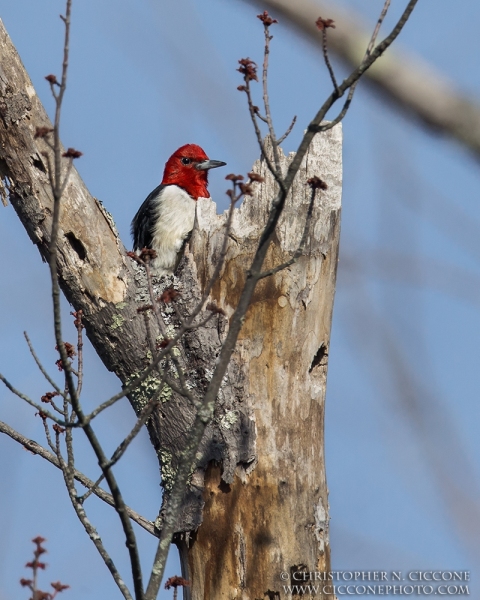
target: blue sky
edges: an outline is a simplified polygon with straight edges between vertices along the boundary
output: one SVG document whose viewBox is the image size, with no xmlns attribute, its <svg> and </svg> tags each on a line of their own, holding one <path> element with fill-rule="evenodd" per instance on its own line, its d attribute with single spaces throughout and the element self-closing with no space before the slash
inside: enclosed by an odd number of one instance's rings
<svg viewBox="0 0 480 600">
<path fill-rule="evenodd" d="M 344 185 L 341 249 L 328 378 L 326 436 L 327 475 L 330 493 L 332 564 L 335 569 L 410 570 L 472 570 L 471 594 L 478 593 L 478 529 L 480 451 L 478 441 L 480 371 L 478 365 L 480 278 L 480 167 L 467 153 L 451 141 L 430 134 L 389 106 L 365 85 L 360 85 L 353 107 L 344 122 Z M 62 128 L 62 141 L 85 152 L 77 166 L 89 189 L 112 212 L 125 245 L 129 247 L 129 224 L 143 198 L 160 182 L 164 162 L 174 149 L 187 142 L 200 143 L 211 157 L 226 161 L 233 172 L 247 172 L 259 154 L 242 95 L 238 91 L 237 59 L 248 56 L 261 62 L 263 37 L 256 9 L 240 1 L 203 0 L 179 2 L 147 0 L 106 2 L 74 0 L 71 64 Z M 45 581 L 61 580 L 71 585 L 67 599 L 118 597 L 113 582 L 70 508 L 58 472 L 11 441 L 0 437 L 2 492 L 0 496 L 0 599 L 28 597 L 17 585 L 30 554 L 30 539 L 39 533 L 47 538 L 49 568 Z M 22 338 L 26 329 L 45 363 L 54 368 L 54 350 L 47 271 L 11 207 L 0 209 L 1 287 L 0 296 L 0 370 L 24 391 L 37 398 L 47 390 Z M 480 98 L 478 21 L 480 8 L 475 1 L 423 0 L 397 43 L 441 71 L 457 88 Z M 271 61 L 271 99 L 278 130 L 286 128 L 295 113 L 299 121 L 284 150 L 294 150 L 309 119 L 330 89 L 320 54 L 281 24 L 275 28 Z M 44 75 L 60 71 L 63 0 L 20 0 L 2 3 L 0 14 L 50 115 L 53 107 Z M 117 468 L 129 504 L 146 516 L 155 517 L 160 497 L 156 460 L 146 435 L 141 435 Z M 32 410 L 0 388 L 1 418 L 38 442 L 43 440 L 42 426 Z M 118 389 L 118 383 L 89 350 L 86 360 L 85 404 L 92 406 Z M 122 570 L 128 571 L 122 536 L 114 513 L 92 500 L 91 512 Z M 126 400 L 99 420 L 99 429 L 111 451 L 133 423 L 133 414 Z M 372 24 L 383 3 L 376 0 L 344 2 L 362 12 Z M 225 182 L 221 174 L 212 173 L 210 189 L 221 210 L 225 205 Z M 78 467 L 95 474 L 95 460 L 79 435 Z M 145 570 L 151 562 L 152 540 L 140 534 Z M 393 10 L 399 12 L 404 2 L 394 0 Z"/>
</svg>

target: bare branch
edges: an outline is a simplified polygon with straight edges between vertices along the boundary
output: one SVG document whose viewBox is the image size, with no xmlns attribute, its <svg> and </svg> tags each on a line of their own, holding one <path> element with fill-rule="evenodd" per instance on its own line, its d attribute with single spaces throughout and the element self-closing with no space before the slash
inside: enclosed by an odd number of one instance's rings
<svg viewBox="0 0 480 600">
<path fill-rule="evenodd" d="M 145 327 L 147 340 L 150 351 L 153 358 L 155 357 L 156 353 L 155 343 L 154 342 L 150 324 L 148 311 L 144 309 L 143 314 L 144 323 Z M 157 366 L 157 371 L 160 372 L 159 364 Z"/>
<path fill-rule="evenodd" d="M 5 423 L 0 420 L 0 432 L 5 434 L 15 441 L 22 445 L 25 449 L 34 454 L 38 455 L 49 462 L 54 466 L 59 469 L 61 468 L 58 460 L 55 455 L 51 453 L 38 443 L 24 436 Z M 150 521 L 129 507 L 127 505 L 126 510 L 129 517 L 149 533 L 155 536 L 154 523 Z M 74 478 L 86 488 L 91 489 L 95 483 L 79 471 L 74 469 Z M 112 495 L 100 488 L 96 488 L 93 493 L 99 498 L 109 505 L 114 507 L 114 503 Z"/>
<path fill-rule="evenodd" d="M 60 457 L 57 453 L 57 450 L 55 445 L 53 443 L 51 437 L 50 432 L 47 421 L 47 418 L 41 414 L 40 414 L 43 423 L 45 434 L 47 441 L 48 445 L 51 449 L 57 456 L 60 461 Z"/>
<path fill-rule="evenodd" d="M 292 131 L 297 119 L 297 116 L 294 116 L 290 125 L 285 133 L 278 141 L 278 145 L 282 145 L 281 144 L 288 136 L 291 132 Z"/>
<path fill-rule="evenodd" d="M 325 63 L 329 72 L 330 77 L 335 91 L 338 95 L 338 86 L 333 68 L 330 61 L 328 49 L 327 36 L 327 30 L 331 27 L 335 28 L 335 26 L 332 19 L 323 19 L 319 17 L 316 22 L 317 27 L 321 30 L 322 36 L 322 50 Z"/>
<path fill-rule="evenodd" d="M 277 173 L 274 165 L 269 158 L 264 145 L 264 141 L 259 127 L 256 119 L 256 115 L 255 106 L 252 99 L 251 94 L 250 81 L 246 81 L 244 88 L 246 93 L 249 111 L 254 128 L 258 143 L 263 156 L 264 156 L 268 167 L 270 171 L 274 176 L 277 182 L 281 187 L 283 182 L 282 179 L 281 174 Z"/>
<path fill-rule="evenodd" d="M 67 170 L 65 176 L 64 175 L 64 180 L 60 187 L 60 191 L 59 193 L 60 197 L 62 197 L 64 193 L 69 180 L 69 177 L 73 167 L 73 160 L 70 158 L 68 162 Z"/>
<path fill-rule="evenodd" d="M 160 397 L 161 391 L 160 391 L 154 395 L 150 401 L 144 408 L 140 414 L 133 428 L 113 453 L 108 466 L 110 468 L 118 462 L 125 452 L 129 445 L 135 438 L 160 402 Z M 160 390 L 164 387 L 160 386 Z"/>
<path fill-rule="evenodd" d="M 82 496 L 78 496 L 77 499 L 78 502 L 83 505 L 88 498 L 93 494 L 96 494 L 98 489 L 100 485 L 104 479 L 104 475 L 102 473 L 97 479 L 87 491 Z"/>
<path fill-rule="evenodd" d="M 123 498 L 112 471 L 106 467 L 108 462 L 100 443 L 90 424 L 85 419 L 73 380 L 73 371 L 66 352 L 62 334 L 59 279 L 57 269 L 57 244 L 59 229 L 61 199 L 71 167 L 72 160 L 70 160 L 65 180 L 61 182 L 62 156 L 60 137 L 60 123 L 63 98 L 66 88 L 68 70 L 71 6 L 73 0 L 67 0 L 65 17 L 62 19 L 65 24 L 64 52 L 61 82 L 57 96 L 51 84 L 56 104 L 53 132 L 54 162 L 53 186 L 52 191 L 54 200 L 51 235 L 49 246 L 49 265 L 51 280 L 54 320 L 54 329 L 57 346 L 61 359 L 67 388 L 74 412 L 94 451 L 109 487 L 124 531 L 131 564 L 136 600 L 144 600 L 141 566 L 134 531 L 126 512 Z M 108 559 L 100 539 L 90 524 L 81 505 L 74 500 L 76 496 L 69 481 L 68 470 L 62 469 L 72 502 L 78 516 L 106 563 L 125 597 L 131 597 L 116 571 L 112 561 Z M 66 154 L 73 157 L 74 151 Z"/>
<path fill-rule="evenodd" d="M 30 339 L 26 331 L 24 331 L 24 336 L 28 345 L 30 352 L 36 363 L 39 369 L 45 378 L 48 382 L 55 390 L 55 391 L 61 395 L 64 395 L 60 388 L 49 375 L 46 370 L 41 363 L 34 349 Z"/>
<path fill-rule="evenodd" d="M 54 318 L 54 328 L 56 343 L 61 358 L 68 390 L 73 402 L 76 397 L 76 391 L 72 375 L 72 370 L 64 347 L 61 322 L 60 291 L 57 268 L 57 243 L 59 228 L 60 208 L 63 185 L 61 179 L 61 158 L 60 125 L 62 104 L 67 82 L 69 51 L 70 27 L 71 8 L 72 0 L 67 0 L 66 7 L 66 15 L 63 20 L 65 24 L 64 53 L 62 71 L 62 77 L 58 94 L 56 95 L 54 89 L 54 83 L 50 81 L 51 88 L 54 95 L 56 105 L 53 132 L 54 169 L 49 181 L 53 182 L 52 190 L 54 201 L 51 236 L 49 247 L 49 265 L 51 281 Z M 49 174 L 51 170 L 50 160 L 48 156 Z"/>
<path fill-rule="evenodd" d="M 129 590 L 125 583 L 122 579 L 112 559 L 108 553 L 97 531 L 88 518 L 85 509 L 77 499 L 76 489 L 71 481 L 68 473 L 68 469 L 63 461 L 60 461 L 60 467 L 62 470 L 68 493 L 77 516 L 86 531 L 111 574 L 125 600 L 133 600 Z"/>
<path fill-rule="evenodd" d="M 381 26 L 390 5 L 390 0 L 386 0 L 380 16 L 378 20 L 374 31 L 371 38 L 361 65 L 363 65 L 369 56 L 370 56 Z M 348 111 L 357 85 L 360 79 L 357 79 L 351 86 L 345 102 L 339 115 L 328 124 L 328 129 L 339 123 L 344 117 Z M 326 38 L 326 29 L 322 31 L 324 41 Z M 338 87 L 334 81 L 336 92 L 339 93 Z"/>
<path fill-rule="evenodd" d="M 285 183 L 287 190 L 291 187 L 293 180 L 301 162 L 316 132 L 317 133 L 329 129 L 334 125 L 330 124 L 321 125 L 321 123 L 336 100 L 352 87 L 369 68 L 385 51 L 393 42 L 400 33 L 408 20 L 418 1 L 419 0 L 410 0 L 399 20 L 389 35 L 379 44 L 374 49 L 368 57 L 353 71 L 349 77 L 345 79 L 339 87 L 339 96 L 335 93 L 331 94 L 319 110 L 310 124 L 285 177 Z"/>
<path fill-rule="evenodd" d="M 458 84 L 436 69 L 419 56 L 393 49 L 389 55 L 389 60 L 382 63 L 381 67 L 367 71 L 364 80 L 378 90 L 399 109 L 437 135 L 442 133 L 457 141 L 477 158 L 480 154 L 480 103 L 459 88 Z M 329 36 L 329 48 L 350 66 L 354 66 L 362 59 L 365 40 L 370 38 L 370 32 L 366 27 L 362 16 L 352 10 L 346 11 L 340 10 L 336 3 L 322 0 L 295 0 L 245 0 L 250 4 L 273 10 L 298 31 L 301 36 L 320 49 L 321 43 L 314 23 L 320 11 L 330 14 L 337 24 L 336 34 Z"/>
<path fill-rule="evenodd" d="M 311 185 L 311 196 L 301 240 L 297 249 L 289 260 L 269 270 L 259 274 L 258 278 L 261 279 L 273 275 L 282 270 L 289 267 L 297 261 L 299 257 L 303 255 L 310 230 L 310 224 L 313 211 L 315 197 L 318 187 Z"/>
<path fill-rule="evenodd" d="M 85 417 L 77 399 L 72 399 L 72 405 L 81 426 L 82 426 L 99 462 L 100 467 L 111 492 L 114 502 L 116 511 L 121 521 L 126 539 L 126 545 L 129 552 L 135 591 L 135 596 L 136 600 L 142 600 L 144 596 L 143 592 L 142 573 L 135 533 L 133 529 L 129 518 L 126 512 L 126 506 L 122 495 L 112 471 L 108 466 L 108 460 L 97 437 L 90 424 L 85 422 Z"/>
<path fill-rule="evenodd" d="M 259 110 L 255 112 L 256 116 L 257 117 L 262 121 L 267 124 L 268 122 L 267 118 L 262 115 Z"/>
<path fill-rule="evenodd" d="M 77 395 L 80 399 L 83 381 L 83 338 L 82 331 L 84 327 L 82 323 L 83 311 L 79 309 L 78 311 L 70 313 L 75 317 L 74 324 L 77 329 L 77 356 L 78 366 Z"/>
<path fill-rule="evenodd" d="M 0 373 L 0 379 L 11 392 L 26 402 L 40 413 L 46 414 L 45 416 L 61 426 L 70 426 L 61 419 L 60 419 L 53 414 L 48 411 L 42 406 L 38 404 L 32 400 L 27 396 L 18 390 Z"/>
<path fill-rule="evenodd" d="M 264 32 L 265 40 L 263 70 L 262 78 L 263 86 L 263 100 L 265 109 L 266 121 L 268 125 L 268 129 L 272 144 L 273 153 L 275 164 L 276 173 L 281 177 L 280 161 L 278 149 L 278 144 L 271 115 L 269 95 L 268 92 L 268 72 L 270 48 L 270 42 L 273 36 L 270 36 L 269 30 L 270 24 L 264 20 Z"/>
<path fill-rule="evenodd" d="M 60 395 L 56 392 L 48 392 L 41 397 L 41 401 L 47 404 L 48 403 L 52 406 L 55 411 L 63 416 L 64 412 L 65 411 L 59 408 L 53 400 L 53 396 Z M 63 398 L 64 402 L 68 402 L 68 398 Z"/>
<path fill-rule="evenodd" d="M 391 0 L 385 0 L 385 2 L 380 15 L 373 33 L 366 51 L 366 58 L 370 55 L 375 43 L 382 24 L 385 18 L 391 3 Z"/>
</svg>

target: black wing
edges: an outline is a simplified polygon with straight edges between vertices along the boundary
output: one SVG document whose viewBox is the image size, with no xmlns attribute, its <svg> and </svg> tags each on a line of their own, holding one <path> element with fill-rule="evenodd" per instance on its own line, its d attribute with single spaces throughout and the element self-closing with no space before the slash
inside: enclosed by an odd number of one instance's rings
<svg viewBox="0 0 480 600">
<path fill-rule="evenodd" d="M 159 195 L 165 186 L 161 184 L 150 193 L 142 204 L 132 221 L 131 226 L 131 232 L 134 243 L 134 250 L 140 250 L 151 247 L 156 217 L 156 210 L 157 206 L 156 199 Z"/>
</svg>

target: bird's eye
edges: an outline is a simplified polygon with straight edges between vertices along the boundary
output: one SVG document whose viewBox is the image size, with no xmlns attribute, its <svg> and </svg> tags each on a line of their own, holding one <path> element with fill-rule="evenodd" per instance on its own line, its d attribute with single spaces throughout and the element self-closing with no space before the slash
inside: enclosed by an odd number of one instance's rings
<svg viewBox="0 0 480 600">
<path fill-rule="evenodd" d="M 183 157 L 181 160 L 181 162 L 185 165 L 189 165 L 191 163 L 191 159 L 186 157 Z"/>
</svg>

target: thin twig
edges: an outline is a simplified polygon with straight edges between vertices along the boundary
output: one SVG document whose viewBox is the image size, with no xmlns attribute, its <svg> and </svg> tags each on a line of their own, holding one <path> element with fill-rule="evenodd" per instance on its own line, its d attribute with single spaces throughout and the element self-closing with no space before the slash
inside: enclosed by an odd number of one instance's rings
<svg viewBox="0 0 480 600">
<path fill-rule="evenodd" d="M 365 54 L 361 64 L 362 66 L 370 56 L 380 29 L 382 23 L 387 13 L 391 0 L 386 0 L 372 36 L 370 40 Z M 340 122 L 344 117 L 348 111 L 357 85 L 360 79 L 357 79 L 351 86 L 345 102 L 338 116 L 326 125 L 324 131 L 331 128 Z M 337 85 L 336 90 L 338 94 L 339 91 Z M 323 33 L 325 34 L 326 30 L 324 28 Z"/>
<path fill-rule="evenodd" d="M 391 0 L 385 0 L 385 2 L 380 15 L 373 33 L 366 51 L 366 58 L 370 55 L 375 43 L 382 24 L 385 18 L 391 3 Z"/>
<path fill-rule="evenodd" d="M 279 177 L 281 177 L 281 171 L 280 158 L 278 148 L 278 144 L 271 115 L 270 104 L 268 90 L 268 72 L 270 48 L 270 42 L 273 36 L 270 36 L 269 29 L 270 26 L 264 23 L 264 32 L 265 40 L 263 70 L 262 76 L 263 90 L 263 99 L 265 110 L 265 114 L 272 146 L 276 171 Z"/>
<path fill-rule="evenodd" d="M 66 9 L 66 15 L 63 19 L 65 24 L 64 55 L 63 57 L 62 76 L 58 95 L 54 94 L 56 106 L 53 132 L 54 144 L 54 168 L 52 177 L 53 183 L 52 191 L 54 199 L 51 236 L 49 247 L 49 265 L 51 280 L 54 321 L 54 330 L 57 347 L 60 355 L 69 394 L 73 400 L 76 395 L 72 374 L 72 369 L 63 342 L 61 319 L 60 294 L 57 266 L 57 243 L 59 228 L 62 185 L 61 176 L 61 158 L 60 125 L 62 104 L 67 82 L 69 52 L 70 22 L 72 0 L 67 0 Z M 48 157 L 49 171 L 51 171 L 51 164 Z"/>
<path fill-rule="evenodd" d="M 142 410 L 134 426 L 129 433 L 115 450 L 106 468 L 112 468 L 120 459 L 124 454 L 128 447 L 141 430 L 152 414 L 160 402 L 160 395 L 166 380 L 162 380 L 158 390 Z"/>
<path fill-rule="evenodd" d="M 55 337 L 65 378 L 66 387 L 71 400 L 72 407 L 72 415 L 69 419 L 69 404 L 65 394 L 63 415 L 66 423 L 73 421 L 74 415 L 78 415 L 78 421 L 82 425 L 82 413 L 79 402 L 79 394 L 82 384 L 82 375 L 80 370 L 77 374 L 77 388 L 75 387 L 72 376 L 75 372 L 68 358 L 62 334 L 60 299 L 60 292 L 57 267 L 57 241 L 59 229 L 61 199 L 69 179 L 73 162 L 70 158 L 63 182 L 61 173 L 62 169 L 62 162 L 60 136 L 60 124 L 63 98 L 66 90 L 68 69 L 71 9 L 72 0 L 67 0 L 65 17 L 61 16 L 65 26 L 64 52 L 62 70 L 62 76 L 57 95 L 51 81 L 51 87 L 56 105 L 53 134 L 54 172 L 50 177 L 54 200 L 51 237 L 49 249 L 50 253 L 49 262 L 52 290 Z M 71 502 L 78 517 L 105 563 L 126 600 L 132 600 L 131 594 L 121 578 L 98 533 L 88 519 L 85 511 L 77 499 L 77 494 L 74 483 L 74 461 L 72 431 L 70 427 L 66 429 L 67 463 L 61 458 L 59 437 L 57 433 L 56 458 L 62 471 Z M 92 429 L 88 425 L 84 430 L 101 464 L 103 451 L 102 453 Z M 111 489 L 116 509 L 120 503 L 114 493 L 115 486 Z M 143 590 L 140 584 L 140 592 L 136 598 L 143 598 Z M 47 157 L 50 173 L 51 165 L 49 157 Z M 135 565 L 131 564 L 135 576 Z M 83 343 L 80 339 L 80 351 Z M 82 361 L 79 368 L 83 369 Z"/>
<path fill-rule="evenodd" d="M 151 303 L 152 303 L 152 309 L 154 313 L 161 333 L 164 338 L 168 337 L 167 336 L 166 331 L 166 327 L 161 314 L 158 308 L 153 288 L 153 284 L 152 275 L 150 267 L 150 256 L 145 257 L 144 265 L 146 273 L 148 290 Z"/>
<path fill-rule="evenodd" d="M 145 327 L 147 340 L 151 354 L 152 354 L 152 359 L 154 359 L 156 354 L 156 349 L 151 330 L 148 311 L 146 310 L 142 312 L 143 316 L 144 322 Z M 160 371 L 158 364 L 157 366 L 157 370 Z"/>
<path fill-rule="evenodd" d="M 46 152 L 41 154 L 45 157 L 45 158 L 47 162 L 47 171 L 49 179 L 50 186 L 52 190 L 54 189 L 55 185 L 54 174 L 54 170 L 51 161 L 50 155 Z M 45 139 L 45 140 L 48 145 L 52 150 L 53 152 L 53 145 L 50 143 Z"/>
<path fill-rule="evenodd" d="M 96 548 L 112 576 L 120 591 L 126 600 L 133 600 L 129 590 L 119 573 L 111 557 L 104 546 L 101 538 L 97 531 L 88 518 L 85 509 L 78 500 L 76 491 L 73 479 L 70 475 L 68 467 L 60 456 L 57 456 L 71 502 L 77 516 Z M 57 433 L 57 444 L 59 448 L 59 436 Z"/>
<path fill-rule="evenodd" d="M 63 467 L 60 455 L 56 455 L 60 462 L 65 479 L 68 480 L 67 489 L 70 489 L 74 487 L 75 459 L 73 441 L 73 432 L 71 427 L 67 427 L 65 433 L 65 443 L 67 455 L 67 461 L 66 466 Z M 72 422 L 75 420 L 76 416 L 72 408 L 70 416 L 69 414 L 70 404 L 65 397 L 63 405 L 63 414 L 65 422 Z M 72 497 L 71 500 L 73 502 Z"/>
<path fill-rule="evenodd" d="M 360 79 L 364 72 L 368 70 L 373 63 L 377 60 L 394 41 L 404 27 L 416 5 L 419 0 L 409 0 L 408 4 L 399 20 L 391 32 L 382 42 L 377 45 L 371 53 L 342 83 L 339 87 L 340 97 L 344 95 L 346 91 L 350 89 L 352 85 Z M 326 100 L 315 116 L 308 127 L 308 129 L 301 142 L 285 176 L 285 187 L 289 190 L 293 182 L 293 180 L 313 138 L 320 131 L 324 131 L 331 128 L 330 124 L 320 125 L 329 110 L 338 98 L 338 96 L 332 93 Z M 284 193 L 283 189 L 275 201 L 280 201 Z"/>
<path fill-rule="evenodd" d="M 71 173 L 73 166 L 73 160 L 74 159 L 70 158 L 67 167 L 66 174 L 65 174 L 63 183 L 61 184 L 60 191 L 60 197 L 62 197 L 64 193 L 69 180 L 69 177 Z"/>
<path fill-rule="evenodd" d="M 246 79 L 245 86 L 245 90 L 247 97 L 247 101 L 250 115 L 260 149 L 270 171 L 282 190 L 283 180 L 281 173 L 278 173 L 274 165 L 271 161 L 266 151 L 262 135 L 256 119 L 256 113 L 251 94 L 250 81 Z"/>
<path fill-rule="evenodd" d="M 297 119 L 297 116 L 294 116 L 290 125 L 285 133 L 277 142 L 279 146 L 280 146 L 282 142 L 286 139 L 291 132 L 292 131 Z"/>
<path fill-rule="evenodd" d="M 56 447 L 53 443 L 51 437 L 47 419 L 41 415 L 39 416 L 41 416 L 48 445 L 55 454 L 56 454 Z"/>
<path fill-rule="evenodd" d="M 301 240 L 295 252 L 289 260 L 267 271 L 260 273 L 258 277 L 262 279 L 275 274 L 278 272 L 287 268 L 296 262 L 300 256 L 304 253 L 306 244 L 310 230 L 311 216 L 312 218 L 314 204 L 317 188 L 312 185 L 310 200 Z"/>
<path fill-rule="evenodd" d="M 77 329 L 77 353 L 78 373 L 77 388 L 76 392 L 78 397 L 80 398 L 83 382 L 83 333 L 82 335 L 83 325 L 82 323 L 83 311 L 79 310 L 74 313 L 75 319 L 75 326 Z"/>
<path fill-rule="evenodd" d="M 163 378 L 157 390 L 148 403 L 141 411 L 135 424 L 130 432 L 113 453 L 107 465 L 105 465 L 105 469 L 110 469 L 118 462 L 125 452 L 130 444 L 135 438 L 150 417 L 153 411 L 158 405 L 160 401 L 159 397 L 166 379 Z M 96 493 L 96 490 L 105 477 L 104 470 L 101 475 L 97 480 L 87 491 L 83 496 L 77 498 L 82 505 L 92 493 Z"/>
<path fill-rule="evenodd" d="M 96 494 L 97 491 L 99 486 L 102 482 L 104 480 L 104 476 L 103 474 L 98 477 L 98 478 L 88 490 L 82 496 L 78 496 L 77 499 L 78 502 L 83 505 L 88 498 L 93 494 Z"/>
<path fill-rule="evenodd" d="M 34 454 L 38 455 L 59 469 L 61 468 L 58 460 L 55 455 L 33 440 L 24 436 L 5 423 L 0 420 L 0 433 L 6 434 L 12 439 L 22 445 L 25 449 Z M 155 536 L 154 524 L 131 508 L 127 506 L 126 510 L 130 518 L 149 533 Z M 76 469 L 74 471 L 74 478 L 86 488 L 89 489 L 94 486 L 94 482 Z M 94 492 L 96 496 L 110 506 L 114 506 L 112 495 L 98 487 Z"/>
<path fill-rule="evenodd" d="M 142 578 L 142 572 L 136 540 L 135 534 L 129 518 L 126 512 L 126 506 L 119 487 L 111 469 L 108 468 L 108 460 L 99 441 L 90 424 L 85 422 L 85 417 L 77 399 L 72 399 L 73 408 L 77 416 L 79 422 L 84 430 L 97 458 L 100 467 L 111 492 L 114 502 L 116 511 L 121 521 L 126 540 L 126 544 L 130 558 L 136 600 L 143 600 L 144 596 Z"/>
<path fill-rule="evenodd" d="M 205 325 L 207 325 L 214 316 L 214 313 L 210 313 L 207 317 L 203 319 L 203 320 L 193 324 L 191 327 L 193 329 L 197 329 L 205 327 Z"/>
<path fill-rule="evenodd" d="M 329 72 L 330 76 L 335 91 L 338 95 L 339 90 L 334 71 L 330 61 L 328 50 L 327 39 L 327 32 L 328 28 L 324 27 L 322 30 L 322 49 L 325 63 Z"/>
<path fill-rule="evenodd" d="M 60 388 L 50 376 L 40 361 L 35 351 L 32 343 L 26 331 L 24 331 L 24 336 L 28 345 L 30 352 L 36 363 L 39 369 L 45 378 L 48 382 L 55 390 L 58 394 L 63 395 L 63 393 Z"/>
<path fill-rule="evenodd" d="M 68 426 L 68 423 L 66 423 L 40 405 L 32 400 L 27 396 L 18 390 L 0 373 L 0 379 L 11 392 L 26 402 L 38 411 L 44 414 L 50 419 L 54 422 L 62 426 Z"/>
</svg>

